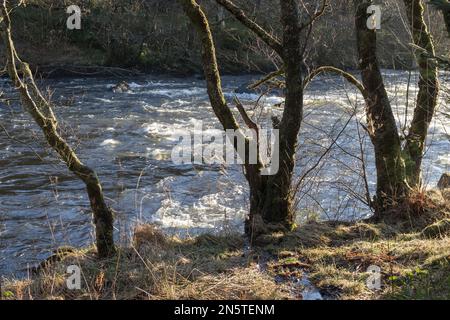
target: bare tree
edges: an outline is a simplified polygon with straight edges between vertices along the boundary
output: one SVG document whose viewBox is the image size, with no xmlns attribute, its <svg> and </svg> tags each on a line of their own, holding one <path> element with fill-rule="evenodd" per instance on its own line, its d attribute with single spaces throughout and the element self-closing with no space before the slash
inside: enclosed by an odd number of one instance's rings
<svg viewBox="0 0 450 320">
<path fill-rule="evenodd" d="M 33 75 L 28 65 L 20 59 L 16 50 L 12 39 L 10 13 L 6 0 L 3 0 L 0 10 L 0 34 L 6 49 L 6 57 L 8 74 L 20 96 L 21 102 L 24 108 L 32 117 L 42 131 L 48 144 L 53 148 L 71 171 L 85 183 L 93 214 L 93 218 L 96 230 L 96 241 L 98 256 L 103 258 L 113 255 L 115 251 L 113 236 L 113 212 L 107 205 L 105 201 L 100 181 L 95 171 L 82 163 L 74 151 L 59 133 L 58 122 L 56 117 L 52 109 L 51 103 L 43 96 L 35 82 Z"/>
<path fill-rule="evenodd" d="M 395 199 L 399 199 L 406 195 L 407 191 L 405 162 L 403 158 L 400 138 L 388 95 L 384 83 L 377 56 L 377 35 L 375 30 L 371 30 L 367 28 L 367 18 L 368 20 L 367 8 L 371 5 L 371 1 L 354 0 L 355 12 L 355 21 L 357 37 L 357 44 L 359 59 L 359 66 L 361 73 L 362 81 L 366 94 L 365 98 L 368 129 L 371 140 L 375 150 L 375 157 L 377 173 L 377 191 L 376 202 L 377 212 L 381 214 L 386 209 L 391 205 L 395 205 Z"/>
<path fill-rule="evenodd" d="M 367 28 L 368 7 L 372 4 L 372 0 L 354 0 L 355 14 L 355 23 L 357 35 L 357 43 L 362 81 L 366 94 L 365 98 L 368 123 L 368 129 L 375 151 L 377 174 L 377 194 L 375 204 L 377 214 L 380 218 L 391 208 L 407 197 L 410 191 L 421 186 L 421 173 L 422 161 L 428 129 L 437 103 L 438 87 L 437 67 L 435 62 L 420 51 L 415 54 L 420 73 L 419 91 L 413 117 L 406 139 L 406 143 L 402 145 L 377 58 L 377 36 L 376 31 Z M 405 7 L 413 42 L 417 46 L 422 48 L 434 55 L 433 41 L 423 17 L 423 4 L 421 0 L 404 0 Z"/>
<path fill-rule="evenodd" d="M 308 37 L 314 21 L 323 13 L 323 9 L 309 15 L 307 20 L 303 21 L 298 2 L 294 0 L 280 0 L 281 24 L 283 32 L 281 41 L 274 35 L 268 32 L 248 17 L 244 11 L 229 0 L 216 0 L 218 4 L 222 6 L 246 27 L 250 30 L 280 57 L 284 65 L 286 99 L 282 117 L 275 126 L 280 132 L 280 144 L 279 148 L 280 162 L 279 170 L 275 175 L 265 176 L 260 173 L 264 165 L 259 158 L 258 163 L 254 165 L 245 162 L 245 175 L 250 187 L 250 212 L 246 224 L 246 234 L 252 234 L 262 232 L 267 224 L 276 229 L 290 229 L 294 224 L 295 216 L 293 208 L 293 194 L 291 190 L 292 177 L 295 165 L 295 156 L 299 132 L 303 116 L 303 93 L 304 87 L 302 71 L 305 50 Z M 236 130 L 241 129 L 229 107 L 223 95 L 213 39 L 207 18 L 203 10 L 195 0 L 179 0 L 196 30 L 202 43 L 202 57 L 208 92 L 213 110 L 224 128 Z M 239 109 L 249 127 L 254 126 L 250 124 L 243 108 Z"/>
</svg>

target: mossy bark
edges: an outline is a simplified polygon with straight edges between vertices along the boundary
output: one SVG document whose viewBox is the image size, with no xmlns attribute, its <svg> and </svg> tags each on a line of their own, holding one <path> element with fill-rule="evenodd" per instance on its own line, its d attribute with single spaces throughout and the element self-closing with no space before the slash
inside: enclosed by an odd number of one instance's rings
<svg viewBox="0 0 450 320">
<path fill-rule="evenodd" d="M 354 0 L 356 29 L 362 81 L 367 93 L 365 97 L 367 118 L 369 131 L 375 151 L 377 174 L 377 196 L 374 204 L 377 213 L 380 217 L 408 196 L 410 190 L 421 187 L 421 173 L 422 161 L 428 129 L 436 108 L 438 91 L 439 91 L 437 65 L 422 52 L 416 53 L 416 60 L 420 70 L 419 90 L 413 119 L 409 128 L 405 146 L 403 148 L 400 140 L 396 123 L 382 77 L 377 57 L 377 44 L 376 31 L 367 29 L 366 23 L 368 18 L 367 7 L 372 4 L 372 0 Z M 424 49 L 433 56 L 435 55 L 433 41 L 423 17 L 424 11 L 422 0 L 404 0 L 405 7 L 414 44 Z"/>
<path fill-rule="evenodd" d="M 113 255 L 115 251 L 113 236 L 113 215 L 112 211 L 106 204 L 103 194 L 101 185 L 96 173 L 90 168 L 84 165 L 79 159 L 74 151 L 70 146 L 61 136 L 58 131 L 58 122 L 52 110 L 50 102 L 45 99 L 35 83 L 32 73 L 27 64 L 20 60 L 13 43 L 11 31 L 11 23 L 5 1 L 1 7 L 0 28 L 0 35 L 6 47 L 6 56 L 8 73 L 15 87 L 19 93 L 22 104 L 24 108 L 32 117 L 41 129 L 45 137 L 48 144 L 58 153 L 60 157 L 66 164 L 69 169 L 85 183 L 93 214 L 96 231 L 96 243 L 99 257 L 103 258 Z M 20 77 L 18 68 L 19 66 L 21 75 Z"/>
<path fill-rule="evenodd" d="M 366 107 L 366 113 L 368 124 L 369 133 L 375 150 L 375 154 L 377 177 L 377 193 L 374 205 L 377 215 L 381 215 L 404 198 L 407 193 L 406 175 L 405 164 L 403 157 L 401 144 L 395 119 L 384 84 L 377 57 L 377 40 L 376 31 L 368 29 L 366 24 L 368 19 L 367 8 L 371 5 L 372 1 L 366 1 L 354 0 L 355 12 L 355 21 L 357 36 L 357 43 L 359 58 L 359 62 L 363 84 L 367 93 L 365 97 Z"/>
<path fill-rule="evenodd" d="M 293 195 L 291 191 L 291 182 L 295 165 L 295 157 L 298 139 L 298 135 L 303 117 L 303 90 L 302 67 L 302 42 L 300 10 L 297 1 L 293 0 L 280 0 L 281 16 L 281 23 L 283 32 L 282 49 L 282 59 L 284 63 L 284 67 L 286 82 L 286 95 L 284 111 L 279 127 L 280 133 L 280 168 L 276 175 L 268 177 L 268 184 L 265 195 L 266 200 L 262 209 L 262 212 L 264 220 L 283 224 L 288 228 L 292 226 L 294 221 Z"/>
<path fill-rule="evenodd" d="M 301 51 L 300 14 L 296 0 L 281 0 L 282 22 L 284 33 L 282 49 L 276 40 L 272 38 L 254 23 L 249 22 L 243 13 L 239 10 L 239 19 L 247 22 L 243 23 L 258 35 L 263 37 L 268 45 L 273 45 L 280 53 L 285 64 L 286 76 L 286 100 L 284 113 L 279 127 L 280 131 L 280 168 L 277 174 L 270 176 L 261 176 L 262 165 L 260 161 L 256 164 L 244 164 L 245 175 L 250 187 L 250 210 L 245 229 L 247 234 L 252 235 L 266 229 L 260 226 L 260 221 L 265 225 L 270 224 L 273 228 L 290 229 L 294 224 L 295 215 L 292 204 L 291 183 L 295 162 L 295 155 L 297 143 L 297 138 L 300 128 L 303 111 L 303 92 L 301 66 Z M 179 0 L 197 32 L 202 44 L 202 59 L 209 97 L 213 109 L 224 129 L 231 129 L 239 131 L 240 127 L 228 106 L 223 95 L 213 39 L 206 15 L 195 0 Z M 226 1 L 230 8 L 235 8 L 231 2 Z"/>
<path fill-rule="evenodd" d="M 416 187 L 420 187 L 422 183 L 421 171 L 422 163 L 429 126 L 433 118 L 437 102 L 439 89 L 438 70 L 436 62 L 432 59 L 427 58 L 427 54 L 417 51 L 415 57 L 420 72 L 419 89 L 414 114 L 406 141 L 405 151 L 408 155 L 408 181 L 411 186 Z M 404 0 L 407 16 L 414 44 L 426 50 L 431 56 L 435 56 L 435 50 L 432 37 L 428 29 L 424 19 L 424 6 L 422 0 Z"/>
</svg>

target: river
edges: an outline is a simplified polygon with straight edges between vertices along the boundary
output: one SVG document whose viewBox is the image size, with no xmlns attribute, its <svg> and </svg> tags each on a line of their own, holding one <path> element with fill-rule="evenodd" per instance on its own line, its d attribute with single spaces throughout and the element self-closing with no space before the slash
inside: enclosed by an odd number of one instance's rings
<svg viewBox="0 0 450 320">
<path fill-rule="evenodd" d="M 99 78 L 72 78 L 41 81 L 39 85 L 50 93 L 65 136 L 76 149 L 82 160 L 98 172 L 109 202 L 116 212 L 116 240 L 125 242 L 129 239 L 133 225 L 142 222 L 151 222 L 159 225 L 169 233 L 194 234 L 202 232 L 243 231 L 243 220 L 247 211 L 248 191 L 240 165 L 174 164 L 171 160 L 171 151 L 178 142 L 176 135 L 202 123 L 204 130 L 212 132 L 221 129 L 208 102 L 204 81 L 197 78 L 179 78 L 141 76 L 127 80 L 131 85 L 131 92 L 115 94 L 111 89 L 119 79 Z M 27 268 L 47 258 L 56 247 L 63 245 L 82 246 L 91 244 L 93 239 L 90 210 L 83 186 L 65 167 L 45 144 L 39 130 L 16 102 L 8 106 L 0 104 L 0 276 L 23 276 Z M 373 195 L 375 184 L 373 152 L 367 136 L 357 121 L 365 122 L 361 96 L 338 77 L 326 76 L 317 79 L 308 87 L 305 97 L 305 118 L 300 136 L 296 176 L 301 177 L 307 172 L 299 187 L 297 196 L 299 221 L 314 219 L 354 220 L 370 216 L 371 212 L 365 204 L 365 189 L 364 168 L 370 191 Z M 424 162 L 424 178 L 429 187 L 435 186 L 442 173 L 449 170 L 450 130 L 450 119 L 440 113 L 449 111 L 442 98 L 437 115 L 431 126 L 428 147 Z M 385 71 L 385 77 L 399 126 L 412 114 L 411 106 L 405 116 L 407 88 L 412 107 L 416 91 L 417 74 L 412 74 L 412 83 L 408 86 L 408 72 Z M 276 105 L 283 100 L 277 93 L 261 99 L 264 109 L 256 114 L 264 122 L 283 111 Z M 258 76 L 225 76 L 223 82 L 226 98 L 230 100 L 236 90 Z M 245 93 L 237 96 L 248 105 L 259 96 Z M 10 84 L 4 79 L 0 79 L 0 89 L 13 96 Z M 331 146 L 330 151 L 318 162 L 324 152 Z M 355 104 L 357 112 L 350 122 Z M 449 75 L 443 75 L 443 83 Z"/>
</svg>

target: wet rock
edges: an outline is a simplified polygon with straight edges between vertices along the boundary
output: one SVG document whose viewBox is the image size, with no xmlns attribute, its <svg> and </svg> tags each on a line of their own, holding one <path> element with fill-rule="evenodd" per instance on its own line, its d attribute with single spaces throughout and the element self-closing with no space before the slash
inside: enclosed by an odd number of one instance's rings
<svg viewBox="0 0 450 320">
<path fill-rule="evenodd" d="M 444 173 L 440 179 L 437 186 L 440 190 L 444 190 L 450 188 L 450 174 L 448 173 Z"/>
<path fill-rule="evenodd" d="M 117 85 L 112 88 L 112 91 L 115 93 L 125 93 L 131 91 L 131 88 L 129 84 L 125 81 L 121 81 L 121 82 L 117 84 Z"/>
</svg>

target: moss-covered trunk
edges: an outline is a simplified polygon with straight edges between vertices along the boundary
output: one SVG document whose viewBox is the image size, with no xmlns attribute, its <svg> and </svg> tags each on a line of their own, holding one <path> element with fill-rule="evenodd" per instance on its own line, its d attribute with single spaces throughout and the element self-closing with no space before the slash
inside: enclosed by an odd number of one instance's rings
<svg viewBox="0 0 450 320">
<path fill-rule="evenodd" d="M 368 19 L 367 8 L 372 2 L 368 0 L 366 1 L 354 0 L 355 12 L 355 21 L 357 36 L 357 42 L 361 74 L 363 84 L 367 93 L 365 98 L 366 106 L 366 113 L 368 124 L 369 133 L 375 150 L 375 154 L 377 177 L 377 194 L 374 204 L 377 215 L 381 216 L 382 214 L 402 200 L 407 193 L 405 165 L 402 154 L 401 144 L 394 116 L 384 84 L 377 57 L 377 40 L 376 31 L 368 29 L 366 24 Z"/>
<path fill-rule="evenodd" d="M 432 120 L 436 108 L 439 89 L 438 74 L 437 63 L 432 59 L 427 58 L 428 55 L 435 56 L 435 51 L 432 37 L 428 29 L 424 19 L 424 6 L 422 0 L 404 0 L 407 16 L 414 44 L 426 50 L 428 54 L 421 51 L 416 52 L 415 58 L 420 71 L 419 89 L 413 118 L 406 141 L 405 151 L 407 168 L 408 180 L 411 187 L 420 187 L 422 183 L 421 171 L 422 163 L 429 126 Z"/>
<path fill-rule="evenodd" d="M 287 228 L 293 225 L 295 216 L 292 202 L 291 182 L 295 165 L 295 157 L 299 132 L 303 116 L 303 107 L 302 50 L 301 17 L 298 2 L 294 0 L 280 0 L 281 18 L 281 23 L 283 32 L 282 51 L 282 58 L 284 66 L 286 80 L 286 95 L 284 111 L 279 127 L 280 133 L 280 166 L 277 174 L 268 178 L 268 184 L 265 191 L 265 201 L 262 211 L 264 220 L 274 223 L 283 223 Z"/>
<path fill-rule="evenodd" d="M 291 182 L 295 163 L 295 155 L 298 135 L 302 118 L 303 108 L 303 92 L 301 68 L 302 61 L 301 56 L 300 14 L 297 2 L 293 0 L 281 0 L 282 20 L 284 33 L 282 46 L 273 38 L 253 22 L 247 20 L 244 14 L 239 10 L 239 19 L 246 21 L 245 25 L 253 30 L 278 52 L 279 50 L 285 63 L 286 77 L 286 100 L 284 113 L 279 127 L 280 131 L 280 168 L 277 174 L 270 176 L 261 176 L 262 163 L 258 160 L 258 164 L 244 164 L 245 175 L 250 187 L 250 210 L 246 225 L 246 233 L 250 235 L 260 232 L 261 223 L 284 228 L 291 228 L 294 223 L 294 214 L 292 206 Z M 223 95 L 213 39 L 206 15 L 195 0 L 179 0 L 197 32 L 202 44 L 202 59 L 207 88 L 212 108 L 224 129 L 233 129 L 239 132 L 240 128 Z M 231 11 L 237 10 L 231 2 L 224 2 Z M 248 153 L 249 142 L 246 137 L 246 149 Z M 248 154 L 244 157 L 248 160 Z"/>
<path fill-rule="evenodd" d="M 21 61 L 17 53 L 12 39 L 11 28 L 11 24 L 5 0 L 1 6 L 0 27 L 0 34 L 6 49 L 7 71 L 16 89 L 18 90 L 23 107 L 32 117 L 37 124 L 41 129 L 47 142 L 66 164 L 69 169 L 85 183 L 93 214 L 96 231 L 96 243 L 99 257 L 107 257 L 113 255 L 115 251 L 113 236 L 113 214 L 111 210 L 105 202 L 100 182 L 95 171 L 83 164 L 70 146 L 61 136 L 58 131 L 58 122 L 53 112 L 50 102 L 45 99 L 36 85 L 32 74 L 27 64 Z"/>
</svg>

